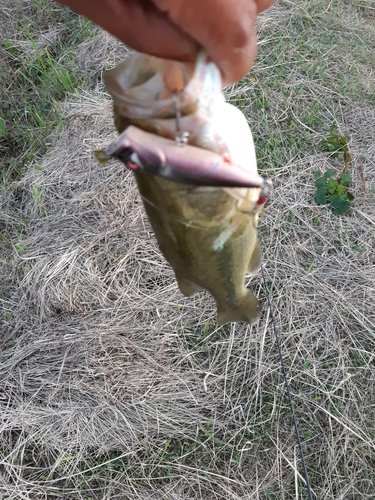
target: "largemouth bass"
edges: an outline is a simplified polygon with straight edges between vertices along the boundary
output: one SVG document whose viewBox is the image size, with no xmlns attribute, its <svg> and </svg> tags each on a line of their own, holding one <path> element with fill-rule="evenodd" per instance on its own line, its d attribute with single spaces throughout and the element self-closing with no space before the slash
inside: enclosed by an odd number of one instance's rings
<svg viewBox="0 0 375 500">
<path fill-rule="evenodd" d="M 252 136 L 246 120 L 240 111 L 223 100 L 219 69 L 202 54 L 195 65 L 163 60 L 142 54 L 137 54 L 106 74 L 106 87 L 114 99 L 115 122 L 118 131 L 134 143 L 122 143 L 125 149 L 137 143 L 136 181 L 148 216 L 163 254 L 174 270 L 179 288 L 184 295 L 189 296 L 203 289 L 209 291 L 217 303 L 218 319 L 219 324 L 235 321 L 256 322 L 261 314 L 258 299 L 244 285 L 245 274 L 257 272 L 262 260 L 257 236 L 258 215 L 264 202 L 257 169 Z M 201 155 L 202 166 L 208 161 L 205 155 L 207 150 L 215 153 L 248 173 L 248 177 L 258 181 L 248 184 L 255 187 L 224 187 L 236 185 L 227 181 L 217 185 L 217 178 L 203 181 L 195 178 L 189 185 L 187 176 L 189 160 L 186 153 L 186 165 L 182 164 L 183 146 L 177 160 L 171 161 L 170 175 L 154 175 L 140 168 L 152 149 L 156 158 L 162 149 L 157 147 L 158 135 L 165 147 L 162 137 L 173 140 L 176 135 L 176 94 L 178 99 L 180 117 L 179 125 L 183 131 L 189 133 L 188 144 L 195 147 L 195 160 Z M 152 139 L 145 136 L 153 146 L 145 153 L 147 145 L 134 139 L 137 128 L 152 133 Z M 184 170 L 183 181 L 174 178 L 176 170 Z M 108 147 L 109 154 L 118 148 L 120 141 Z M 169 149 L 168 158 L 175 153 Z M 210 181 L 215 185 L 206 186 Z"/>
</svg>

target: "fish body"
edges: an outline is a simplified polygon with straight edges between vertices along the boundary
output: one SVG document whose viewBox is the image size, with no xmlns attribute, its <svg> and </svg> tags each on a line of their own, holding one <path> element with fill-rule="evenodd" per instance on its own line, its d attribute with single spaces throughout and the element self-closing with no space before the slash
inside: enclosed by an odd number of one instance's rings
<svg viewBox="0 0 375 500">
<path fill-rule="evenodd" d="M 135 172 L 136 181 L 148 216 L 162 253 L 173 269 L 181 292 L 188 297 L 204 288 L 213 296 L 217 304 L 218 322 L 222 324 L 233 321 L 244 321 L 251 324 L 259 320 L 260 308 L 258 300 L 244 285 L 245 273 L 256 273 L 260 267 L 261 255 L 257 235 L 258 214 L 262 207 L 261 188 L 259 184 L 254 187 L 228 187 L 208 186 L 177 182 L 138 168 Z M 182 128 L 190 133 L 189 144 L 198 148 L 203 148 L 230 159 L 233 164 L 245 169 L 250 177 L 258 179 L 252 136 L 246 120 L 240 111 L 224 101 L 221 95 L 220 75 L 214 65 L 203 62 L 201 67 L 196 70 L 198 82 L 190 81 L 186 86 L 196 90 L 181 99 Z M 172 103 L 160 105 L 161 113 L 153 113 L 148 119 L 145 110 L 147 102 L 152 102 L 152 96 L 159 94 L 162 89 L 151 85 L 139 116 L 133 102 L 135 89 L 131 87 L 132 95 L 128 100 L 127 89 L 123 82 L 123 73 L 128 67 L 123 67 L 122 72 L 112 73 L 107 80 L 107 88 L 114 98 L 115 122 L 120 135 L 131 125 L 173 140 L 175 127 Z M 147 74 L 153 75 L 152 68 L 154 58 L 148 58 L 142 75 L 142 68 L 138 67 L 138 81 L 143 88 L 148 85 Z M 166 83 L 173 89 L 173 71 L 168 68 L 169 79 L 162 78 L 162 86 Z M 217 93 L 219 87 L 219 97 L 212 108 L 212 88 Z M 208 91 L 208 95 L 200 104 L 199 93 L 204 90 Z M 119 100 L 121 82 L 123 86 L 124 101 Z M 156 60 L 156 72 L 161 69 Z"/>
<path fill-rule="evenodd" d="M 239 201 L 222 189 L 199 187 L 180 184 L 136 170 L 135 175 L 148 217 L 154 230 L 161 251 L 174 270 L 180 290 L 187 297 L 202 289 L 209 291 L 217 303 L 218 319 L 220 324 L 232 321 L 242 321 L 253 323 L 259 318 L 260 310 L 258 301 L 252 293 L 244 287 L 244 279 L 247 272 L 254 273 L 260 268 L 260 252 L 257 236 L 257 218 L 255 213 L 239 210 L 238 203 L 245 204 L 249 210 L 257 200 L 256 194 L 252 203 L 250 195 L 248 201 Z"/>
</svg>

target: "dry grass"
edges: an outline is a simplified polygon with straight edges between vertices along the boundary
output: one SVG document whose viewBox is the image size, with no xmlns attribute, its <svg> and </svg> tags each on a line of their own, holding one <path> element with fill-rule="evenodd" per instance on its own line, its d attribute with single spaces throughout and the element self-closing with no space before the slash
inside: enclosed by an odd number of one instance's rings
<svg viewBox="0 0 375 500">
<path fill-rule="evenodd" d="M 207 293 L 185 299 L 179 292 L 172 273 L 158 249 L 130 173 L 115 161 L 103 169 L 94 161 L 92 151 L 115 137 L 108 96 L 101 92 L 100 75 L 104 64 L 117 58 L 117 44 L 100 32 L 76 47 L 87 72 L 91 53 L 108 44 L 93 63 L 98 83 L 80 97 L 68 96 L 61 109 L 66 128 L 50 140 L 54 143 L 41 162 L 42 171 L 29 166 L 22 177 L 5 186 L 0 222 L 6 236 L 2 241 L 1 302 L 3 307 L 0 370 L 0 499 L 172 499 L 269 500 L 306 499 L 292 424 L 260 275 L 251 281 L 264 305 L 264 315 L 256 328 L 237 323 L 217 328 L 215 305 Z M 294 64 L 301 46 L 293 41 L 295 52 L 278 49 L 279 62 L 289 54 L 287 78 L 273 71 L 270 52 L 261 52 L 281 34 L 298 35 L 297 23 L 310 19 L 321 28 L 320 37 L 328 36 L 321 17 L 310 10 L 320 2 L 297 3 L 285 2 L 268 12 L 260 21 L 261 44 L 258 64 L 252 73 L 258 81 L 247 80 L 227 91 L 232 101 L 241 103 L 256 136 L 262 173 L 273 178 L 274 191 L 260 229 L 264 265 L 294 398 L 314 498 L 342 500 L 373 499 L 375 458 L 375 265 L 374 140 L 375 112 L 370 98 L 374 88 L 367 59 L 336 51 L 334 60 L 321 56 L 327 66 L 324 77 L 318 82 Z M 355 200 L 353 217 L 338 217 L 314 203 L 313 171 L 330 167 L 333 160 L 318 147 L 332 122 L 350 139 Z M 356 1 L 338 22 L 341 2 L 327 2 L 333 18 L 354 40 L 361 22 L 368 44 L 375 43 L 370 24 L 373 11 L 370 3 Z M 359 84 L 353 76 L 348 83 L 357 85 L 355 93 L 335 86 L 339 62 L 352 57 L 352 63 L 368 68 Z M 366 173 L 366 192 L 359 171 L 360 165 Z M 314 65 L 307 52 L 302 52 L 306 64 Z M 321 107 L 312 112 L 315 101 Z M 293 116 L 291 124 L 282 119 Z"/>
</svg>

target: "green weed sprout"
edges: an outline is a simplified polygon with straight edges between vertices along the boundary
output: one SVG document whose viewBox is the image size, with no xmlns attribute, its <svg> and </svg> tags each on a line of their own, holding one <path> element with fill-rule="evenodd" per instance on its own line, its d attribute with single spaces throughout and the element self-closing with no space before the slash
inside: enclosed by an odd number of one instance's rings
<svg viewBox="0 0 375 500">
<path fill-rule="evenodd" d="M 323 151 L 329 152 L 332 157 L 337 158 L 341 153 L 343 154 L 344 168 L 341 174 L 336 178 L 334 178 L 337 174 L 335 169 L 330 168 L 323 174 L 319 171 L 314 172 L 315 183 L 317 188 L 316 194 L 314 198 L 315 202 L 319 205 L 325 205 L 330 202 L 333 214 L 337 215 L 348 214 L 352 213 L 351 203 L 354 199 L 354 195 L 347 189 L 352 183 L 352 178 L 347 172 L 348 165 L 353 161 L 349 151 L 346 137 L 340 136 L 335 132 L 336 126 L 332 125 L 330 128 L 330 135 L 322 144 Z"/>
<path fill-rule="evenodd" d="M 351 213 L 351 202 L 355 199 L 352 193 L 348 191 L 348 187 L 352 184 L 352 177 L 348 174 L 343 172 L 336 179 L 336 170 L 332 168 L 329 169 L 323 174 L 319 171 L 314 172 L 315 183 L 317 188 L 317 192 L 314 198 L 315 202 L 319 205 L 323 205 L 330 203 L 334 215 L 339 215 Z"/>
</svg>

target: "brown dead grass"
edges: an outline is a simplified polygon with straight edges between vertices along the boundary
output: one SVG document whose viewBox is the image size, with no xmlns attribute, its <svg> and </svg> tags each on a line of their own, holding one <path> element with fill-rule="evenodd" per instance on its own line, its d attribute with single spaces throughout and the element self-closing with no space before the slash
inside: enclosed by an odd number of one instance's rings
<svg viewBox="0 0 375 500">
<path fill-rule="evenodd" d="M 239 323 L 216 328 L 215 305 L 207 293 L 184 299 L 178 289 L 172 272 L 159 252 L 131 174 L 115 161 L 103 169 L 93 160 L 93 151 L 115 137 L 109 98 L 99 91 L 68 99 L 63 108 L 66 125 L 42 163 L 43 171 L 32 169 L 4 195 L 0 222 L 8 228 L 17 227 L 16 206 L 28 222 L 21 239 L 14 238 L 3 248 L 6 261 L 2 263 L 2 351 L 0 361 L 0 498 L 37 500 L 57 497 L 68 499 L 305 499 L 295 438 L 260 276 L 253 278 L 251 285 L 265 305 L 262 319 L 255 328 Z M 333 162 L 316 148 L 300 158 L 292 158 L 279 170 L 263 168 L 262 174 L 271 176 L 275 187 L 260 228 L 264 266 L 293 393 L 314 499 L 373 499 L 375 454 L 375 354 L 375 268 L 374 264 L 375 204 L 371 187 L 375 185 L 374 142 L 370 142 L 375 124 L 375 109 L 344 95 L 341 101 L 323 102 L 343 131 L 351 136 L 355 201 L 353 217 L 337 217 L 314 203 L 313 170 L 329 168 Z M 263 22 L 282 26 L 287 15 L 282 5 L 270 12 Z M 271 121 L 277 122 L 282 98 L 275 92 Z M 367 188 L 364 192 L 358 166 L 364 167 Z M 40 193 L 41 203 L 33 199 L 33 187 Z M 317 144 L 324 133 L 313 130 Z M 230 91 L 233 99 L 238 95 L 235 87 Z M 345 115 L 338 112 L 345 101 Z"/>
</svg>

